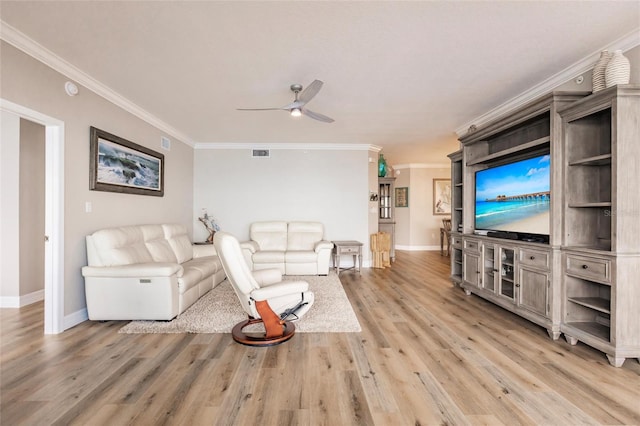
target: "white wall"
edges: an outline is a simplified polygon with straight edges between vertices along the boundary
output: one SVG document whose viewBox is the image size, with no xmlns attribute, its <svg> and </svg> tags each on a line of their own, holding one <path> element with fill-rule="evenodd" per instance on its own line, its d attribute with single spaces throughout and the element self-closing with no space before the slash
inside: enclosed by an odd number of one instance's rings
<svg viewBox="0 0 640 426">
<path fill-rule="evenodd" d="M 19 164 L 18 160 L 20 153 L 20 118 L 16 115 L 1 110 L 0 131 L 0 296 L 3 300 L 3 305 L 7 304 L 5 300 L 17 299 L 19 295 L 19 269 L 15 266 L 19 264 L 19 252 L 16 247 L 8 242 L 19 241 L 19 185 L 16 178 L 19 174 Z"/>
<path fill-rule="evenodd" d="M 409 208 L 395 208 L 396 226 L 396 248 L 402 250 L 440 250 L 440 230 L 443 218 L 447 218 L 451 216 L 433 215 L 433 179 L 450 179 L 450 168 L 431 165 L 416 164 L 394 166 L 396 173 L 395 187 L 409 187 Z"/>
<path fill-rule="evenodd" d="M 86 306 L 84 295 L 84 282 L 80 268 L 86 264 L 85 236 L 101 228 L 134 224 L 172 222 L 182 223 L 191 228 L 193 221 L 193 149 L 83 87 L 77 96 L 70 97 L 64 93 L 64 83 L 69 79 L 3 41 L 0 47 L 1 60 L 0 67 L 2 98 L 64 122 L 65 135 L 64 160 L 64 306 L 65 316 L 77 316 Z M 89 190 L 89 126 L 94 126 L 154 150 L 161 152 L 165 155 L 165 197 L 155 197 L 94 191 Z M 13 151 L 5 155 L 5 141 L 3 128 L 2 155 L 0 159 L 3 179 L 2 204 L 2 238 L 5 238 L 5 208 L 12 209 L 6 215 L 13 215 L 16 210 L 13 206 L 5 203 L 4 178 L 6 169 L 15 169 L 18 153 Z M 162 151 L 160 146 L 161 136 L 168 136 L 172 141 L 171 151 Z M 85 202 L 92 203 L 92 213 L 85 213 Z M 2 246 L 3 270 L 8 252 Z"/>
<path fill-rule="evenodd" d="M 371 188 L 369 180 L 369 150 L 271 149 L 270 158 L 252 158 L 250 148 L 238 149 L 197 149 L 194 153 L 194 198 L 193 209 L 198 215 L 204 207 L 215 218 L 222 229 L 235 235 L 241 240 L 248 239 L 249 224 L 256 221 L 281 220 L 288 221 L 303 220 L 323 222 L 325 228 L 325 238 L 329 240 L 358 240 L 365 243 L 364 259 L 368 259 L 368 242 L 370 229 L 369 206 L 369 192 Z M 194 218 L 194 234 L 198 240 L 204 240 L 207 234 L 203 226 Z"/>
</svg>

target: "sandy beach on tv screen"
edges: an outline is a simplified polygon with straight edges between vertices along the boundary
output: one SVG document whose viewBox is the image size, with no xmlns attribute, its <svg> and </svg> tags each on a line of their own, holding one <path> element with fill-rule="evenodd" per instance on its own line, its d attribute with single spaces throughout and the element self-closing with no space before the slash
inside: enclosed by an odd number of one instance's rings
<svg viewBox="0 0 640 426">
<path fill-rule="evenodd" d="M 500 230 L 512 232 L 543 234 L 549 234 L 549 223 L 550 216 L 548 211 L 528 218 L 507 223 L 500 226 Z"/>
</svg>

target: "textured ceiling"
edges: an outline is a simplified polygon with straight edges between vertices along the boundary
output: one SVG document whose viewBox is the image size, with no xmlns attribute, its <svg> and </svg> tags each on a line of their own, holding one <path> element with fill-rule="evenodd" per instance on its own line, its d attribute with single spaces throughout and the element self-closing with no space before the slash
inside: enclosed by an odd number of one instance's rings
<svg viewBox="0 0 640 426">
<path fill-rule="evenodd" d="M 192 142 L 237 143 L 316 143 L 371 144 L 381 146 L 392 163 L 444 163 L 447 153 L 457 148 L 455 129 L 520 94 L 640 27 L 640 1 L 538 2 L 465 2 L 443 1 L 417 2 L 231 2 L 143 1 L 13 2 L 1 1 L 0 19 L 190 138 Z M 291 83 L 308 84 L 315 79 L 324 80 L 325 86 L 307 107 L 337 120 L 330 125 L 303 117 L 296 120 L 283 111 L 241 112 L 235 108 L 279 107 L 292 101 Z"/>
</svg>

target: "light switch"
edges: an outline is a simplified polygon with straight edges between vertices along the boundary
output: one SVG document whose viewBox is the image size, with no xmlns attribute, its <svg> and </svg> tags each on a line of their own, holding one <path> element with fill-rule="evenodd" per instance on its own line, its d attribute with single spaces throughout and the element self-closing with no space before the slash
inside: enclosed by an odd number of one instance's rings
<svg viewBox="0 0 640 426">
<path fill-rule="evenodd" d="M 86 202 L 85 203 L 85 212 L 87 213 L 91 213 L 92 211 L 92 203 L 88 201 Z"/>
</svg>

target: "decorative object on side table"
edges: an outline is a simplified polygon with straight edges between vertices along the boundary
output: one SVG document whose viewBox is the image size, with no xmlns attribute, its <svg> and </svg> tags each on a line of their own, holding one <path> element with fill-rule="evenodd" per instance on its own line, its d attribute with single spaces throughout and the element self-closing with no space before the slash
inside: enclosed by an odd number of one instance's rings
<svg viewBox="0 0 640 426">
<path fill-rule="evenodd" d="M 213 217 L 209 216 L 206 209 L 203 209 L 203 216 L 198 218 L 199 221 L 202 222 L 206 229 L 210 233 L 206 241 L 209 244 L 213 244 L 213 239 L 216 231 L 220 231 L 220 228 Z"/>
<path fill-rule="evenodd" d="M 630 61 L 623 55 L 621 50 L 616 50 L 607 64 L 605 71 L 605 82 L 607 88 L 617 85 L 628 84 L 630 80 Z"/>
<path fill-rule="evenodd" d="M 601 52 L 599 60 L 596 63 L 594 67 L 592 77 L 593 83 L 593 87 L 592 91 L 595 93 L 606 88 L 605 77 L 605 71 L 608 63 L 612 55 L 609 51 L 605 50 Z"/>
</svg>

